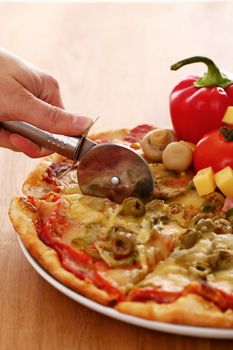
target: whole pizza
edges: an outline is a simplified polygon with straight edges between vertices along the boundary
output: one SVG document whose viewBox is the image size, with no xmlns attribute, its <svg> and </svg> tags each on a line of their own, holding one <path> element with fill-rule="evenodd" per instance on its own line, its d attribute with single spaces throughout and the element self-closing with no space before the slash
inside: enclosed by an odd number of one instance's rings
<svg viewBox="0 0 233 350">
<path fill-rule="evenodd" d="M 17 233 L 32 256 L 55 278 L 73 290 L 104 305 L 114 308 L 121 312 L 152 320 L 188 325 L 233 328 L 233 201 L 226 190 L 227 166 L 224 174 L 214 174 L 211 167 L 196 171 L 193 166 L 195 144 L 178 140 L 173 130 L 157 128 L 149 125 L 141 125 L 131 130 L 124 129 L 100 133 L 91 137 L 96 143 L 115 142 L 126 146 L 143 156 L 148 163 L 154 178 L 154 187 L 153 198 L 146 202 L 134 197 L 126 198 L 120 205 L 108 199 L 83 195 L 80 190 L 77 177 L 77 169 L 73 168 L 61 178 L 60 174 L 70 167 L 71 161 L 60 155 L 54 154 L 43 159 L 26 180 L 23 186 L 24 196 L 12 199 L 9 212 L 11 220 Z"/>
</svg>

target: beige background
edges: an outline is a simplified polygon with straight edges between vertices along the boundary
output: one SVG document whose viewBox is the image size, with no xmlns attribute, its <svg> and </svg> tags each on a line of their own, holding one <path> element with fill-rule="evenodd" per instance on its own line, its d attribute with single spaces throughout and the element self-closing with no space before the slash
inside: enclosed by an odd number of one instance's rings
<svg viewBox="0 0 233 350">
<path fill-rule="evenodd" d="M 213 3 L 175 3 L 138 4 L 28 4 L 0 3 L 0 45 L 14 52 L 55 75 L 59 80 L 65 105 L 69 109 L 93 116 L 102 116 L 94 128 L 98 130 L 127 126 L 132 127 L 140 123 L 152 123 L 156 125 L 170 125 L 168 100 L 171 89 L 180 79 L 188 74 L 205 72 L 204 65 L 198 64 L 184 68 L 177 72 L 169 71 L 170 65 L 180 59 L 194 55 L 205 55 L 211 57 L 223 68 L 233 72 L 233 51 L 232 47 L 233 29 L 232 23 L 233 3 L 229 2 Z M 232 341 L 204 340 L 164 334 L 142 329 L 109 319 L 73 302 L 42 280 L 26 261 L 19 247 L 7 215 L 10 198 L 20 192 L 21 185 L 26 175 L 34 166 L 37 161 L 6 150 L 0 150 L 0 174 L 1 178 L 0 217 L 0 350 L 47 349 L 77 349 L 81 350 L 134 349 L 193 349 L 197 350 L 232 349 Z"/>
</svg>

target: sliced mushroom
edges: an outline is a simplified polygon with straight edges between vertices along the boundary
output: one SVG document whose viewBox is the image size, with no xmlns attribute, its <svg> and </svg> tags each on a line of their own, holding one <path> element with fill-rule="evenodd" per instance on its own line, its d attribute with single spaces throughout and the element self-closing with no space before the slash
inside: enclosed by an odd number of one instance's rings
<svg viewBox="0 0 233 350">
<path fill-rule="evenodd" d="M 171 142 L 177 140 L 173 131 L 168 129 L 155 129 L 146 134 L 142 142 L 142 148 L 146 158 L 151 161 L 157 162 L 161 162 L 162 160 L 162 153 L 166 146 Z"/>
<path fill-rule="evenodd" d="M 172 142 L 165 148 L 162 154 L 162 160 L 165 167 L 170 170 L 180 171 L 184 171 L 188 169 L 192 163 L 193 156 L 193 152 L 189 146 L 188 146 L 183 142 Z"/>
</svg>

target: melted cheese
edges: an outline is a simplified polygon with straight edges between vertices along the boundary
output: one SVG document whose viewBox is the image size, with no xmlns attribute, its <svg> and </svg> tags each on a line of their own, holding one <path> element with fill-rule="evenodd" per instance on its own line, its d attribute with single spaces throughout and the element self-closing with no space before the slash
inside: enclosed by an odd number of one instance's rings
<svg viewBox="0 0 233 350">
<path fill-rule="evenodd" d="M 204 200 L 204 199 L 199 196 L 196 190 L 190 190 L 184 194 L 168 201 L 168 203 L 170 203 L 177 202 L 182 204 L 186 207 L 191 207 L 199 209 L 203 204 Z"/>
<path fill-rule="evenodd" d="M 69 212 L 75 223 L 80 224 L 79 229 L 74 225 L 74 230 L 66 237 L 75 238 L 78 233 L 78 238 L 84 239 L 90 235 L 94 229 L 96 238 L 95 243 L 100 242 L 102 237 L 105 237 L 106 242 L 107 232 L 114 227 L 118 227 L 132 233 L 134 235 L 135 243 L 135 249 L 138 254 L 138 261 L 140 265 L 141 272 L 146 273 L 149 271 L 149 267 L 153 266 L 163 259 L 166 258 L 174 247 L 179 236 L 186 231 L 175 222 L 171 222 L 165 225 L 161 224 L 153 226 L 152 224 L 154 215 L 154 211 L 149 208 L 147 213 L 142 217 L 137 218 L 132 216 L 124 216 L 120 214 L 120 206 L 118 205 L 111 206 L 110 201 L 106 203 L 105 208 L 101 207 L 104 200 L 91 197 L 84 196 L 77 194 L 66 196 L 66 198 L 70 205 Z M 105 233 L 102 235 L 101 230 Z"/>
<path fill-rule="evenodd" d="M 167 290 L 178 291 L 184 288 L 193 281 L 208 281 L 213 287 L 233 293 L 233 266 L 228 267 L 228 268 L 212 272 L 202 277 L 197 275 L 196 274 L 193 268 L 199 264 L 208 264 L 208 258 L 215 247 L 219 247 L 222 249 L 227 249 L 233 253 L 233 234 L 228 234 L 218 235 L 214 233 L 211 234 L 208 234 L 197 242 L 194 247 L 187 249 L 177 249 L 171 254 L 169 258 L 164 261 L 162 261 L 155 267 L 153 272 L 148 275 L 138 286 L 139 288 L 152 287 Z"/>
<path fill-rule="evenodd" d="M 185 233 L 186 231 L 187 230 L 183 228 L 178 225 L 174 222 L 172 222 L 170 223 L 162 226 L 160 233 L 161 236 L 171 236 L 177 238 L 181 235 Z"/>
<path fill-rule="evenodd" d="M 71 205 L 70 210 L 70 214 L 72 218 L 74 218 L 78 221 L 84 225 L 90 224 L 93 223 L 98 223 L 104 220 L 104 216 L 103 213 L 101 213 L 93 209 L 89 208 L 88 208 L 84 205 L 83 205 L 79 202 L 74 203 L 76 204 Z"/>
<path fill-rule="evenodd" d="M 140 245 L 137 246 L 138 254 L 139 252 L 139 259 L 141 267 L 143 272 L 148 272 L 147 255 L 146 248 L 145 246 L 140 244 Z"/>
<path fill-rule="evenodd" d="M 128 292 L 134 285 L 136 280 L 137 281 L 143 277 L 142 271 L 138 269 L 134 268 L 129 270 L 121 268 L 117 268 L 115 269 L 111 269 L 107 271 L 105 271 L 99 272 L 100 275 L 114 287 L 124 294 Z"/>
<path fill-rule="evenodd" d="M 175 263 L 173 259 L 168 259 L 168 260 L 160 262 L 155 268 L 153 272 L 148 275 L 138 286 L 142 288 L 147 287 L 152 287 L 168 291 L 172 290 L 173 291 L 180 291 L 193 280 L 192 276 L 191 276 L 186 268 L 179 265 Z"/>
<path fill-rule="evenodd" d="M 174 260 L 178 261 L 179 264 L 184 266 L 188 268 L 193 266 L 194 265 L 199 262 L 203 262 L 207 261 L 207 259 L 211 251 L 212 245 L 212 244 L 211 240 L 207 238 L 208 239 L 203 239 L 199 240 L 195 246 L 189 249 L 176 250 L 172 256 Z"/>
<path fill-rule="evenodd" d="M 142 279 L 155 264 L 154 270 L 137 286 L 143 288 L 149 286 L 165 290 L 180 291 L 193 281 L 198 281 L 206 280 L 212 285 L 218 288 L 233 292 L 233 266 L 226 269 L 215 271 L 211 271 L 203 276 L 196 273 L 195 266 L 208 264 L 208 258 L 215 248 L 233 252 L 233 234 L 225 234 L 219 235 L 214 233 L 203 235 L 195 245 L 189 249 L 181 249 L 178 247 L 171 253 L 178 239 L 186 230 L 173 221 L 165 224 L 152 225 L 154 212 L 150 208 L 143 217 L 137 218 L 130 216 L 126 217 L 120 214 L 120 206 L 108 200 L 85 196 L 77 193 L 63 196 L 65 204 L 62 207 L 64 211 L 68 211 L 68 215 L 62 212 L 59 214 L 69 218 L 69 225 L 62 238 L 63 241 L 70 242 L 76 237 L 84 239 L 90 236 L 94 237 L 94 242 L 106 241 L 108 232 L 113 227 L 120 227 L 132 233 L 135 239 L 135 249 L 138 253 L 138 261 L 140 268 L 125 269 L 123 268 L 116 268 L 100 272 L 101 276 L 109 282 L 112 286 L 125 293 L 133 287 L 135 283 Z M 57 203 L 47 203 L 43 208 L 42 204 L 40 209 L 42 214 L 45 218 L 50 216 L 54 211 Z M 183 204 L 194 203 L 193 198 L 198 199 L 195 205 L 200 205 L 199 199 L 194 190 L 193 194 L 190 198 L 183 196 Z M 148 262 L 150 259 L 150 266 Z"/>
</svg>

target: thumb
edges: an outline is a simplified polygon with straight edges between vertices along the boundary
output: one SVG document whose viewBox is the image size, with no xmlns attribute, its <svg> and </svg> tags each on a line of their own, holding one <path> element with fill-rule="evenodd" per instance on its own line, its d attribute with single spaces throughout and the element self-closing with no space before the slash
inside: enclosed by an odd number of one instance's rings
<svg viewBox="0 0 233 350">
<path fill-rule="evenodd" d="M 75 136 L 83 133 L 90 127 L 92 123 L 92 119 L 88 117 L 80 116 L 77 114 L 52 105 L 46 102 L 39 99 L 30 93 L 26 92 L 28 96 L 24 99 L 22 103 L 18 103 L 17 110 L 12 117 L 16 117 L 17 120 L 21 120 L 27 122 L 44 130 L 55 133 Z"/>
</svg>

